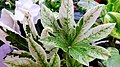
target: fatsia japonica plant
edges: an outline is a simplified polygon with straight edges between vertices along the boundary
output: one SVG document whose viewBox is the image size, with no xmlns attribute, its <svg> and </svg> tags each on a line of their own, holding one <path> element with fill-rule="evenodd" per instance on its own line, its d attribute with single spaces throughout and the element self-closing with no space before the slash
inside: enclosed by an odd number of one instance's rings
<svg viewBox="0 0 120 67">
<path fill-rule="evenodd" d="M 94 23 L 97 18 L 102 10 L 103 5 L 99 5 L 89 10 L 88 11 L 79 21 L 77 24 L 74 22 L 74 18 L 73 1 L 71 0 L 63 0 L 63 1 L 59 10 L 59 16 L 57 21 L 53 13 L 44 5 L 42 5 L 41 10 L 41 21 L 45 29 L 48 29 L 48 26 L 50 30 L 48 32 L 50 35 L 47 37 L 42 39 L 41 42 L 44 44 L 50 44 L 57 47 L 61 48 L 62 50 L 68 54 L 73 58 L 79 62 L 80 63 L 89 66 L 89 62 L 95 59 L 95 58 L 102 59 L 108 59 L 110 57 L 110 53 L 104 48 L 97 46 L 91 46 L 90 43 L 96 41 L 97 41 L 106 37 L 111 32 L 115 25 L 114 23 L 110 23 L 102 25 L 92 28 L 91 27 Z M 70 61 L 66 61 L 67 65 L 69 66 Z"/>
<path fill-rule="evenodd" d="M 29 55 L 33 56 L 31 57 L 33 58 L 23 57 L 22 58 L 16 57 L 7 57 L 5 62 L 8 66 L 9 67 L 34 67 L 32 66 L 39 67 L 60 67 L 60 58 L 58 54 L 57 53 L 60 47 L 65 53 L 66 57 L 66 63 L 67 67 L 82 67 L 81 63 L 82 64 L 88 66 L 89 66 L 89 62 L 90 62 L 96 58 L 105 60 L 109 58 L 110 57 L 110 53 L 104 48 L 99 46 L 93 46 L 89 44 L 92 42 L 93 42 L 97 41 L 106 37 L 110 34 L 113 29 L 115 25 L 115 23 L 109 23 L 101 25 L 98 26 L 93 28 L 92 26 L 100 14 L 104 5 L 99 5 L 87 11 L 83 17 L 77 22 L 79 23 L 75 23 L 74 18 L 73 0 L 63 0 L 61 6 L 59 10 L 59 13 L 55 13 L 53 12 L 43 4 L 37 5 L 31 0 L 28 0 L 27 2 L 23 0 L 18 0 L 20 1 L 16 1 L 16 4 L 15 15 L 11 14 L 9 17 L 14 20 L 12 21 L 13 25 L 17 26 L 18 27 L 13 28 L 11 28 L 15 26 L 11 26 L 11 27 L 7 24 L 5 24 L 5 21 L 1 21 L 0 24 L 0 32 L 2 32 L 2 35 L 0 35 L 0 38 L 4 43 L 12 45 L 18 48 L 18 49 L 23 51 Z M 44 28 L 41 34 L 41 36 L 39 36 L 35 27 L 36 21 L 37 21 L 39 16 L 40 16 L 41 22 Z M 26 37 L 22 36 L 21 33 L 23 32 L 18 32 L 14 29 L 19 29 L 18 26 L 17 22 L 14 21 L 18 21 L 23 24 L 23 30 L 25 31 Z M 45 52 L 47 51 L 50 51 L 50 53 Z"/>
</svg>

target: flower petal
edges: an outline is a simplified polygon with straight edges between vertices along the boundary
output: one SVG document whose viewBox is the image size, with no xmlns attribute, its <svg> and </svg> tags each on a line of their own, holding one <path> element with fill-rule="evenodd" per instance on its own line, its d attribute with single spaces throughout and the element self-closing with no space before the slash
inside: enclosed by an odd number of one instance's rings
<svg viewBox="0 0 120 67">
<path fill-rule="evenodd" d="M 1 18 L 0 18 L 2 23 L 12 28 L 13 28 L 14 22 L 14 21 L 11 16 L 13 15 L 11 12 L 5 9 L 2 9 Z"/>
</svg>

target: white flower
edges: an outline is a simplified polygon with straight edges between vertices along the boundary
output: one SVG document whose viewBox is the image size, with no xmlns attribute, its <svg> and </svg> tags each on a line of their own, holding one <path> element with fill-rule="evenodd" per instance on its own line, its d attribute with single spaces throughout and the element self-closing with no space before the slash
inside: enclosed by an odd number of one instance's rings
<svg viewBox="0 0 120 67">
<path fill-rule="evenodd" d="M 4 24 L 15 30 L 16 32 L 20 33 L 20 29 L 17 23 L 17 21 L 13 19 L 13 13 L 5 9 L 2 9 L 2 11 L 0 21 Z"/>
<path fill-rule="evenodd" d="M 18 0 L 20 1 L 16 1 L 16 5 L 15 14 L 14 18 L 17 20 L 19 20 L 22 24 L 24 22 L 25 24 L 25 20 L 29 18 L 30 18 L 30 19 L 35 25 L 37 22 L 39 18 L 40 20 L 40 6 L 36 4 L 34 4 L 32 0 L 26 0 L 28 1 L 24 0 Z"/>
</svg>

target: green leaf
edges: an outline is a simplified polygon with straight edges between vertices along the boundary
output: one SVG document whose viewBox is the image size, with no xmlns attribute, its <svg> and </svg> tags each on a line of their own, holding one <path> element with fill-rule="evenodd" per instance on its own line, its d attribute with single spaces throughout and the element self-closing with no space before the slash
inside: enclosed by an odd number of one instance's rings
<svg viewBox="0 0 120 67">
<path fill-rule="evenodd" d="M 120 19 L 119 21 L 120 15 L 120 13 L 114 12 L 109 12 L 108 15 L 110 16 L 110 20 L 109 21 L 113 23 L 116 23 L 116 25 L 114 29 L 111 34 L 113 37 L 120 39 L 120 25 L 119 27 L 120 23 Z"/>
<path fill-rule="evenodd" d="M 10 59 L 5 59 L 8 61 L 4 63 L 6 63 L 8 67 L 34 67 L 32 66 L 36 67 L 39 67 L 39 65 L 33 61 L 29 59 L 25 58 L 8 58 Z"/>
<path fill-rule="evenodd" d="M 51 59 L 50 60 L 50 66 L 53 67 L 60 67 L 60 59 L 59 55 L 55 53 Z"/>
<path fill-rule="evenodd" d="M 120 12 L 120 1 L 119 1 L 115 3 L 114 2 L 114 6 L 115 6 L 113 11 L 116 12 Z"/>
<path fill-rule="evenodd" d="M 72 45 L 70 49 L 69 47 L 69 54 L 76 60 L 82 64 L 87 65 L 85 66 L 89 66 L 89 62 L 90 62 L 96 58 L 101 59 L 108 59 L 110 57 L 110 53 L 104 48 L 97 46 L 92 46 L 87 43 L 80 43 L 76 44 L 75 46 L 75 43 L 73 47 Z"/>
<path fill-rule="evenodd" d="M 67 54 L 66 57 L 66 63 L 67 67 L 83 67 L 82 64 L 81 64 L 70 56 L 70 55 Z"/>
<path fill-rule="evenodd" d="M 87 32 L 86 33 L 81 35 L 77 40 L 76 42 L 85 41 L 85 42 L 89 42 L 89 43 L 97 41 L 106 37 L 110 34 L 113 29 L 115 25 L 115 23 L 110 23 L 106 24 L 100 25 L 91 29 Z"/>
<path fill-rule="evenodd" d="M 49 37 L 41 40 L 41 44 L 42 42 L 45 46 L 46 45 L 48 44 L 52 46 L 61 48 L 63 51 L 67 52 L 68 48 L 67 49 L 68 45 L 66 45 L 66 41 L 63 40 L 66 40 L 61 37 L 57 35 L 55 36 L 57 37 Z"/>
<path fill-rule="evenodd" d="M 113 4 L 109 3 L 111 4 L 107 4 L 106 7 L 106 9 L 108 12 L 113 11 L 113 6 L 114 8 Z"/>
<path fill-rule="evenodd" d="M 45 52 L 43 48 L 31 38 L 28 39 L 29 46 L 29 50 L 31 54 L 36 61 L 38 63 L 39 63 L 41 67 L 47 67 L 48 66 L 46 53 Z"/>
<path fill-rule="evenodd" d="M 118 0 L 108 0 L 108 3 L 113 3 L 117 1 L 120 1 Z"/>
<path fill-rule="evenodd" d="M 78 22 L 76 28 L 76 35 L 80 34 L 81 32 L 82 27 L 84 22 L 83 19 L 83 17 L 81 17 L 81 18 Z"/>
<path fill-rule="evenodd" d="M 108 51 L 110 51 L 111 55 L 111 56 L 112 57 L 107 60 L 102 62 L 104 63 L 106 67 L 119 67 L 120 65 L 120 57 L 119 52 L 116 48 L 110 47 L 109 46 Z"/>
<path fill-rule="evenodd" d="M 4 41 L 3 42 L 7 44 L 10 44 L 22 50 L 27 50 L 28 52 L 28 43 L 24 37 L 23 37 L 18 33 L 9 27 L 0 22 L 0 31 L 4 33 L 5 34 L 1 34 L 0 37 L 0 38 L 4 39 Z M 7 40 L 5 40 L 5 39 L 6 39 Z"/>
</svg>

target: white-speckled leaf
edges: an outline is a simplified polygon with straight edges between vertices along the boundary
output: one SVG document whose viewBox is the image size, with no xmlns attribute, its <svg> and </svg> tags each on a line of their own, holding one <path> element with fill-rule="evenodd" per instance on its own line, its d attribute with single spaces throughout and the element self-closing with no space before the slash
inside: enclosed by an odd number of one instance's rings
<svg viewBox="0 0 120 67">
<path fill-rule="evenodd" d="M 98 46 L 90 46 L 88 54 L 93 57 L 96 58 L 106 60 L 109 58 L 110 58 L 111 55 L 108 50 L 102 47 Z"/>
<path fill-rule="evenodd" d="M 76 60 L 82 64 L 83 64 L 87 66 L 89 66 L 89 62 L 90 62 L 96 58 L 100 59 L 104 59 L 105 60 L 109 58 L 110 57 L 110 53 L 104 48 L 99 46 L 92 46 L 87 43 L 77 43 L 79 44 L 74 44 L 74 46 L 71 46 L 73 47 L 69 49 L 69 54 Z"/>
<path fill-rule="evenodd" d="M 41 22 L 43 25 L 43 27 L 49 27 L 47 26 L 52 27 L 52 23 L 54 22 L 53 18 L 53 14 L 51 10 L 46 7 L 46 6 L 42 4 L 41 9 Z"/>
<path fill-rule="evenodd" d="M 67 29 L 69 26 L 69 29 L 73 27 L 74 25 L 75 27 L 74 14 L 73 1 L 74 0 L 63 0 L 63 1 L 59 10 L 59 15 L 60 23 L 62 26 L 62 28 Z"/>
<path fill-rule="evenodd" d="M 41 22 L 44 28 L 45 27 L 52 27 L 54 31 L 58 31 L 57 30 L 60 26 L 58 24 L 56 19 L 58 19 L 54 16 L 56 15 L 48 8 L 44 5 L 42 3 L 41 10 Z"/>
<path fill-rule="evenodd" d="M 75 46 L 75 43 L 73 47 L 69 49 L 69 54 L 76 60 L 80 63 L 85 65 L 88 66 L 89 66 L 89 62 L 90 62 L 95 59 L 95 58 L 89 55 L 88 53 L 90 50 L 89 51 L 89 46 L 86 42 L 86 44 L 80 44 Z"/>
<path fill-rule="evenodd" d="M 99 16 L 102 10 L 102 7 L 105 5 L 98 5 L 93 8 L 88 10 L 83 17 L 83 21 L 84 23 L 82 27 L 82 33 L 84 33 L 89 30 L 90 27 L 94 24 L 96 20 Z"/>
<path fill-rule="evenodd" d="M 41 67 L 39 65 L 30 59 L 24 58 L 8 58 L 10 59 L 7 58 L 5 63 L 6 63 L 8 67 Z"/>
<path fill-rule="evenodd" d="M 54 43 L 51 44 L 49 41 L 48 43 L 44 44 L 46 43 L 43 43 L 43 47 L 46 49 L 44 50 L 50 52 L 48 53 L 47 54 L 47 59 L 50 59 L 54 54 L 55 53 L 59 50 L 54 46 L 53 45 Z M 45 39 L 51 37 L 49 34 L 49 32 L 53 32 L 52 28 L 48 27 L 47 27 L 45 28 L 44 28 L 41 34 L 41 39 Z"/>
<path fill-rule="evenodd" d="M 47 62 L 47 57 L 45 52 L 43 48 L 37 43 L 32 39 L 30 37 L 28 41 L 29 41 L 29 50 L 31 54 L 36 61 L 38 63 L 42 66 L 44 67 L 45 65 L 47 67 L 48 63 Z"/>
<path fill-rule="evenodd" d="M 110 23 L 106 24 L 100 25 L 91 29 L 87 32 L 86 33 L 81 35 L 77 40 L 76 42 L 85 41 L 85 42 L 89 42 L 89 43 L 97 41 L 106 37 L 109 35 L 115 26 L 115 23 Z"/>
<path fill-rule="evenodd" d="M 50 66 L 53 67 L 60 67 L 60 59 L 59 55 L 55 53 L 51 59 L 50 60 Z"/>
</svg>

